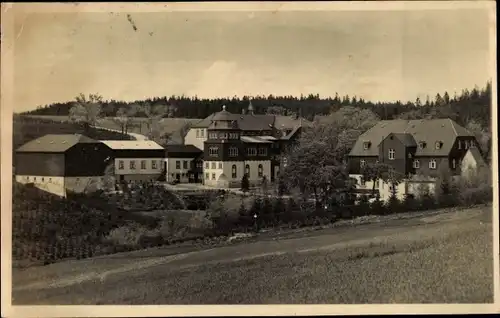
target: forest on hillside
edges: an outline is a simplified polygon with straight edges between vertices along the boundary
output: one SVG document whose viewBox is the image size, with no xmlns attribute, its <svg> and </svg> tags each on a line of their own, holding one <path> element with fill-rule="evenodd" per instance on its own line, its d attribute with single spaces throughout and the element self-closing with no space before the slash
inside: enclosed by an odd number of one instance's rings
<svg viewBox="0 0 500 318">
<path fill-rule="evenodd" d="M 451 118 L 464 125 L 471 120 L 478 122 L 484 127 L 490 127 L 491 81 L 481 88 L 477 86 L 471 89 L 464 89 L 458 94 L 451 96 L 447 91 L 432 97 L 428 97 L 424 100 L 417 99 L 410 102 L 385 102 L 369 101 L 353 96 L 335 94 L 334 97 L 322 98 L 313 94 L 298 97 L 292 96 L 256 96 L 250 98 L 256 114 L 271 113 L 285 115 L 299 114 L 310 120 L 318 116 L 326 115 L 345 106 L 350 106 L 370 110 L 382 119 L 393 119 L 400 118 L 405 119 L 438 118 Z M 175 96 L 164 96 L 129 102 L 110 100 L 105 100 L 101 102 L 102 115 L 106 117 L 116 117 L 119 110 L 134 107 L 142 109 L 147 105 L 157 108 L 163 108 L 164 117 L 193 118 L 204 118 L 215 112 L 220 111 L 222 105 L 226 105 L 229 112 L 240 113 L 248 107 L 250 97 L 246 96 L 242 97 L 207 99 L 201 99 L 197 97 Z M 63 103 L 56 103 L 39 107 L 35 110 L 22 113 L 32 115 L 65 116 L 70 115 L 70 110 L 74 104 L 74 100 Z M 145 113 L 139 111 L 134 114 L 138 117 L 148 117 Z"/>
</svg>

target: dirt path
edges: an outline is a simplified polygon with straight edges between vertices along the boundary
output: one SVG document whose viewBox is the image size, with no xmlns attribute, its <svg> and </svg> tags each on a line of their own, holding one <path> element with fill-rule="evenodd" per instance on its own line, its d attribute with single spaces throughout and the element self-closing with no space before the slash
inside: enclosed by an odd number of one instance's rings
<svg viewBox="0 0 500 318">
<path fill-rule="evenodd" d="M 271 238 L 237 245 L 163 255 L 161 250 L 149 251 L 149 255 L 145 252 L 125 253 L 118 256 L 103 257 L 87 260 L 66 262 L 37 268 L 13 271 L 13 294 L 36 292 L 40 290 L 62 288 L 92 282 L 103 284 L 109 279 L 118 276 L 142 272 L 160 267 L 178 270 L 197 267 L 253 260 L 292 253 L 311 253 L 318 252 L 355 254 L 356 249 L 381 245 L 388 246 L 400 246 L 414 242 L 430 242 L 434 239 L 453 234 L 467 229 L 491 226 L 488 216 L 490 209 L 472 209 L 439 215 L 425 216 L 412 219 L 393 220 L 383 225 L 377 224 L 361 225 L 355 228 L 331 229 L 299 237 Z"/>
</svg>

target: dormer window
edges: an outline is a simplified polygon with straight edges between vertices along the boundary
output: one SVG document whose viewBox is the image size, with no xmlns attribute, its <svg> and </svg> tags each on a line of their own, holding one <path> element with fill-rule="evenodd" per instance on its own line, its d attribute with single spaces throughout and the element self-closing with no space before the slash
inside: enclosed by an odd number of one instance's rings
<svg viewBox="0 0 500 318">
<path fill-rule="evenodd" d="M 467 140 L 464 141 L 465 147 L 465 149 L 468 149 L 469 147 L 469 141 Z"/>
<path fill-rule="evenodd" d="M 364 141 L 366 142 L 363 142 L 363 146 L 364 150 L 368 150 L 370 148 L 371 144 L 372 143 L 368 141 Z"/>
<path fill-rule="evenodd" d="M 364 167 L 366 163 L 365 160 L 360 160 L 360 168 L 363 168 Z"/>
<path fill-rule="evenodd" d="M 435 144 L 435 149 L 437 150 L 441 149 L 442 145 L 442 142 L 441 141 L 437 141 Z"/>
<path fill-rule="evenodd" d="M 424 149 L 426 145 L 427 144 L 423 141 L 420 141 L 419 143 L 419 147 L 420 149 Z"/>
</svg>

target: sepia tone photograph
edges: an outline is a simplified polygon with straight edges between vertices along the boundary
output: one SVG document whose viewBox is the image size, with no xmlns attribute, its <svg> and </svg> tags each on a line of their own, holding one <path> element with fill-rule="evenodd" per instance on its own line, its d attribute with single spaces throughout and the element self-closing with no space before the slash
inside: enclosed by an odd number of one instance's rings
<svg viewBox="0 0 500 318">
<path fill-rule="evenodd" d="M 95 4 L 2 4 L 2 276 L 11 277 L 8 302 L 13 306 L 53 305 L 212 305 L 489 304 L 492 309 L 498 272 L 498 209 L 494 191 L 498 191 L 496 128 L 496 22 L 494 2 L 384 2 L 324 3 L 315 8 L 304 3 L 287 3 Z"/>
</svg>

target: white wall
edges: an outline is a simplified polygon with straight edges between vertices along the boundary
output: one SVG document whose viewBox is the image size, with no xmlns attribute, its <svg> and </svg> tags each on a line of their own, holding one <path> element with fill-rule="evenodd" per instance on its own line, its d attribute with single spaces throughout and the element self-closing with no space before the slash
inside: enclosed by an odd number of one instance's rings
<svg viewBox="0 0 500 318">
<path fill-rule="evenodd" d="M 219 183 L 218 182 L 221 176 L 224 172 L 224 164 L 228 165 L 228 162 L 218 161 L 204 161 L 203 166 L 203 175 L 204 185 L 210 186 L 217 187 Z M 215 164 L 215 167 L 212 166 Z M 230 179 L 231 175 L 229 175 Z M 228 177 L 227 174 L 226 177 Z M 208 173 L 208 178 L 207 176 Z"/>
<path fill-rule="evenodd" d="M 44 191 L 63 197 L 65 197 L 64 177 L 45 176 L 35 176 L 19 175 L 15 176 L 16 181 L 23 184 L 32 183 L 34 184 L 34 186 Z"/>
<path fill-rule="evenodd" d="M 115 158 L 115 175 L 125 175 L 136 174 L 151 175 L 160 174 L 162 170 L 164 158 Z M 146 169 L 141 169 L 141 161 L 146 161 Z M 130 162 L 135 160 L 135 169 L 130 169 Z M 119 169 L 120 167 L 118 162 L 123 161 L 124 165 L 124 169 Z M 152 161 L 156 161 L 156 167 L 154 170 L 152 167 Z"/>
<path fill-rule="evenodd" d="M 164 160 L 166 160 L 167 164 L 166 178 L 167 182 L 170 182 L 176 179 L 176 174 L 179 173 L 181 177 L 180 180 L 181 183 L 185 183 L 189 182 L 189 177 L 188 172 L 191 168 L 191 163 L 193 160 L 193 158 L 168 158 Z M 176 168 L 176 161 L 180 161 L 180 169 Z M 184 162 L 187 162 L 187 168 L 184 168 Z"/>
<path fill-rule="evenodd" d="M 204 143 L 207 139 L 207 133 L 208 133 L 206 128 L 191 128 L 186 135 L 184 144 L 189 145 L 193 145 L 198 148 L 202 150 L 204 149 Z"/>
<path fill-rule="evenodd" d="M 263 168 L 263 176 L 267 176 L 266 177 L 269 183 L 271 179 L 271 161 L 269 160 L 250 160 L 244 162 L 244 166 L 249 165 L 250 167 L 249 181 L 252 183 L 262 182 L 262 177 L 258 177 L 258 168 L 259 164 L 262 164 Z"/>
<path fill-rule="evenodd" d="M 70 190 L 78 193 L 87 192 L 87 193 L 95 191 L 99 189 L 103 189 L 105 184 L 105 177 L 101 176 L 91 177 L 76 177 L 32 176 L 27 176 L 17 175 L 15 180 L 23 184 L 33 183 L 36 188 L 62 197 L 66 197 L 66 190 Z"/>
<path fill-rule="evenodd" d="M 383 181 L 384 180 L 378 180 L 375 185 L 375 190 L 378 190 L 380 194 L 380 199 L 383 201 L 387 201 L 392 194 L 391 187 L 392 185 Z M 362 184 L 362 175 L 358 174 L 353 174 L 349 176 L 357 180 L 357 188 L 360 189 L 369 189 L 369 190 L 373 189 L 373 181 L 368 181 Z M 408 183 L 406 182 L 402 182 L 396 186 L 396 197 L 400 200 L 404 199 L 406 193 L 408 193 Z"/>
</svg>

